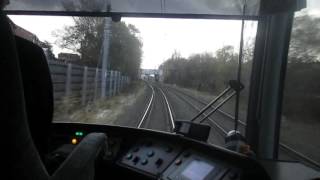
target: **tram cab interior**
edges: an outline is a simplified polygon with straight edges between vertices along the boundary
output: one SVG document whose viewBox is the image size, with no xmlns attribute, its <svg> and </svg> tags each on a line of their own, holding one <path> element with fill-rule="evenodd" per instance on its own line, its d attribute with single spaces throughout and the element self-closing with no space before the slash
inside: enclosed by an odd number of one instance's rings
<svg viewBox="0 0 320 180">
<path fill-rule="evenodd" d="M 209 7 L 205 1 L 190 0 L 186 1 L 102 0 L 92 1 L 92 6 L 75 9 L 63 9 L 62 3 L 81 1 L 55 0 L 12 0 L 3 2 L 0 18 L 1 54 L 0 76 L 1 80 L 1 104 L 0 113 L 2 124 L 2 153 L 4 164 L 1 179 L 109 179 L 161 179 L 165 180 L 254 179 L 320 179 L 320 172 L 297 161 L 285 161 L 277 160 L 279 141 L 279 126 L 290 35 L 294 13 L 305 7 L 307 2 L 300 0 L 251 0 L 237 1 L 213 0 Z M 110 17 L 114 23 L 125 17 L 208 19 L 254 20 L 258 22 L 251 76 L 250 91 L 248 106 L 247 127 L 245 136 L 239 138 L 237 131 L 230 132 L 228 141 L 238 148 L 242 142 L 254 155 L 207 143 L 208 132 L 216 130 L 205 125 L 186 121 L 173 121 L 173 132 L 167 132 L 135 127 L 67 122 L 52 122 L 53 112 L 53 89 L 46 57 L 37 45 L 14 36 L 7 15 L 76 16 Z M 238 80 L 230 81 L 231 90 L 239 91 L 242 87 Z M 21 59 L 32 59 L 32 61 L 21 61 Z"/>
</svg>

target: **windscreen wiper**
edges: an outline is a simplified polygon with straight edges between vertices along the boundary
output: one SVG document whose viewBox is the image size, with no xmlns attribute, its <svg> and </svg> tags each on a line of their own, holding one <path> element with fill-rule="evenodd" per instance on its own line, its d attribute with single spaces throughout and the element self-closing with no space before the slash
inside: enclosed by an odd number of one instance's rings
<svg viewBox="0 0 320 180">
<path fill-rule="evenodd" d="M 197 140 L 206 142 L 209 136 L 210 130 L 210 126 L 201 123 L 215 112 L 232 97 L 238 92 L 242 90 L 244 87 L 242 84 L 235 80 L 230 80 L 229 82 L 229 86 L 219 95 L 201 110 L 192 120 L 188 121 L 175 121 L 175 127 L 174 131 L 178 134 Z M 203 118 L 197 123 L 192 122 L 202 115 L 211 107 L 213 107 L 214 102 L 215 103 L 224 96 L 226 95 L 227 94 L 229 95 L 222 101 L 211 111 Z"/>
<path fill-rule="evenodd" d="M 204 117 L 198 122 L 202 123 L 204 121 L 220 108 L 222 106 L 235 95 L 241 91 L 244 87 L 243 84 L 236 80 L 230 80 L 229 83 L 228 87 L 214 99 L 209 103 L 195 116 L 191 119 L 192 123 L 194 121 L 202 115 L 217 102 L 223 97 L 226 95 L 228 96 L 223 100 L 216 106 L 215 106 L 213 110 L 212 110 Z"/>
</svg>

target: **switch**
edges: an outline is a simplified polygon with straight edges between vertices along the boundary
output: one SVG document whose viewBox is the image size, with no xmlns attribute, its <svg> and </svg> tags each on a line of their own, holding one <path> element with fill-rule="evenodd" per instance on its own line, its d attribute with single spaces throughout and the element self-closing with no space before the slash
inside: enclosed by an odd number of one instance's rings
<svg viewBox="0 0 320 180">
<path fill-rule="evenodd" d="M 143 159 L 141 162 L 142 165 L 146 165 L 148 162 L 148 160 L 147 159 Z"/>
<path fill-rule="evenodd" d="M 130 153 L 126 155 L 126 159 L 130 160 L 131 158 L 132 160 L 133 155 Z"/>
<path fill-rule="evenodd" d="M 139 162 L 140 158 L 141 157 L 135 156 L 132 161 L 133 161 L 134 164 L 137 164 Z"/>
<path fill-rule="evenodd" d="M 158 158 L 155 163 L 157 167 L 160 167 L 162 165 L 163 161 L 161 158 Z"/>
<path fill-rule="evenodd" d="M 147 154 L 148 157 L 152 157 L 154 155 L 154 151 L 152 150 L 150 150 Z"/>
</svg>

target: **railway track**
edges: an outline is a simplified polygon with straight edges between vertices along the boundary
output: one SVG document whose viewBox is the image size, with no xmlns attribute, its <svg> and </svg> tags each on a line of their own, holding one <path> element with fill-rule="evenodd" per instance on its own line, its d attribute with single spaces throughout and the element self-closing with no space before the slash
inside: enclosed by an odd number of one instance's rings
<svg viewBox="0 0 320 180">
<path fill-rule="evenodd" d="M 163 92 L 162 88 L 154 85 L 148 82 L 146 82 L 147 85 L 152 91 L 151 95 L 145 109 L 142 117 L 137 126 L 139 128 L 149 128 L 150 125 L 155 126 L 149 129 L 158 129 L 162 127 L 160 130 L 164 130 L 166 131 L 173 132 L 175 126 L 174 122 L 173 113 L 167 97 L 165 93 Z M 151 118 L 152 116 L 157 118 Z M 155 110 L 154 111 L 155 108 L 159 108 Z M 158 111 L 157 110 L 161 109 L 162 110 Z M 158 119 L 158 121 L 153 120 Z M 165 130 L 163 127 L 166 127 Z M 155 122 L 149 122 L 153 121 Z"/>
<path fill-rule="evenodd" d="M 320 169 L 320 163 L 319 163 L 308 157 L 302 153 L 285 144 L 280 142 L 280 146 L 281 150 L 285 151 L 288 155 L 292 157 L 293 159 L 302 161 L 309 165 L 318 169 Z M 205 102 L 183 91 L 176 88 L 169 87 L 174 93 L 175 91 L 176 96 L 180 98 L 200 113 L 200 108 L 190 101 L 189 99 L 192 99 L 193 101 L 197 101 L 198 103 L 204 105 L 202 106 L 207 105 L 207 102 Z M 219 130 L 222 137 L 223 136 L 224 137 L 227 133 L 228 131 L 232 130 L 233 127 L 231 127 L 227 128 L 222 125 L 218 123 L 219 122 L 211 117 L 207 119 L 210 125 Z M 234 122 L 234 116 L 229 113 L 219 109 L 217 112 L 226 117 L 225 120 L 229 121 Z M 238 120 L 239 124 L 244 128 L 246 127 L 246 123 L 242 120 Z M 205 112 L 203 116 L 206 116 Z M 213 105 L 212 110 L 214 107 Z"/>
<path fill-rule="evenodd" d="M 148 83 L 146 81 L 146 83 L 152 91 L 152 93 L 149 100 L 145 110 L 141 119 L 139 122 L 138 126 L 136 127 L 141 128 L 142 126 L 142 125 L 146 120 L 151 110 L 151 106 L 154 100 L 154 96 L 155 92 L 153 86 L 152 86 Z"/>
</svg>

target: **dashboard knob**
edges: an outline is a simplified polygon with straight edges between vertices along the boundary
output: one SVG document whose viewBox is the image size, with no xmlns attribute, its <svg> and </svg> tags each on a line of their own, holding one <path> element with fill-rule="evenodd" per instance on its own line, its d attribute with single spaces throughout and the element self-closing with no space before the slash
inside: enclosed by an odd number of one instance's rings
<svg viewBox="0 0 320 180">
<path fill-rule="evenodd" d="M 159 157 L 155 163 L 157 167 L 160 167 L 162 165 L 163 161 L 164 160 L 160 158 Z"/>
<path fill-rule="evenodd" d="M 147 159 L 143 159 L 141 162 L 142 165 L 146 165 L 148 162 L 148 160 Z"/>
<path fill-rule="evenodd" d="M 182 161 L 181 159 L 177 159 L 175 162 L 175 165 L 179 165 L 183 162 Z"/>
<path fill-rule="evenodd" d="M 140 157 L 137 156 L 133 158 L 133 163 L 136 164 L 139 162 L 140 158 Z"/>
<path fill-rule="evenodd" d="M 131 158 L 132 160 L 133 155 L 130 153 L 126 155 L 126 159 L 130 160 Z"/>
<path fill-rule="evenodd" d="M 147 154 L 148 157 L 152 157 L 154 155 L 154 151 L 152 150 L 150 150 Z"/>
</svg>

